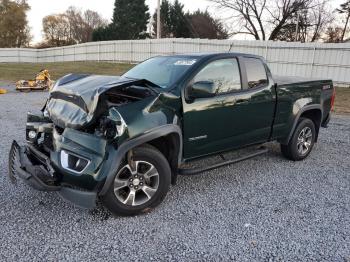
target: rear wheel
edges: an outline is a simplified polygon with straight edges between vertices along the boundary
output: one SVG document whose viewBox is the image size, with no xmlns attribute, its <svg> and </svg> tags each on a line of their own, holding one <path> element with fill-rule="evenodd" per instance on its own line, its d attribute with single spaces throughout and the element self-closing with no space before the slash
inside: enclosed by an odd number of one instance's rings
<svg viewBox="0 0 350 262">
<path fill-rule="evenodd" d="M 102 201 L 107 208 L 115 215 L 121 215 L 125 216 L 134 215 L 145 212 L 159 205 L 165 197 L 169 189 L 171 180 L 171 171 L 167 160 L 157 149 L 151 146 L 144 147 L 140 147 L 133 150 L 133 161 L 130 166 L 126 161 L 122 163 L 114 178 L 114 183 L 112 183 L 105 196 L 103 196 Z"/>
<path fill-rule="evenodd" d="M 297 126 L 287 146 L 281 144 L 281 152 L 286 158 L 291 160 L 298 161 L 305 159 L 311 152 L 314 145 L 316 134 L 316 130 L 313 121 L 307 118 L 301 118 L 299 121 Z"/>
</svg>

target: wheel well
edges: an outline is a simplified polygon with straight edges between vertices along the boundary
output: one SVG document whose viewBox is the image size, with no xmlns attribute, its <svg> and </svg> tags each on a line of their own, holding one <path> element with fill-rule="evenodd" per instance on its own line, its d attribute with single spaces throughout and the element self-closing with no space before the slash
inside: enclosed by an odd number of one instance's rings
<svg viewBox="0 0 350 262">
<path fill-rule="evenodd" d="M 313 109 L 306 111 L 301 114 L 300 118 L 307 118 L 313 121 L 313 122 L 315 126 L 316 131 L 316 135 L 315 142 L 317 142 L 319 130 L 321 125 L 322 118 L 322 114 L 321 110 L 317 109 Z"/>
<path fill-rule="evenodd" d="M 152 140 L 146 143 L 153 146 L 159 150 L 166 158 L 168 161 L 172 171 L 172 183 L 174 184 L 176 180 L 179 156 L 180 144 L 181 142 L 178 134 L 174 133 L 172 133 L 165 136 L 160 137 L 156 139 Z"/>
</svg>

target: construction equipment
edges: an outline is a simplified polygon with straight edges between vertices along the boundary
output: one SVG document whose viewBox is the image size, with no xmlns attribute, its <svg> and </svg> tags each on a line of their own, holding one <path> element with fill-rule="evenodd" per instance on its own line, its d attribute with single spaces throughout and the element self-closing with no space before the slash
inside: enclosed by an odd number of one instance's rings
<svg viewBox="0 0 350 262">
<path fill-rule="evenodd" d="M 43 69 L 35 76 L 37 77 L 33 80 L 19 80 L 16 84 L 16 90 L 23 92 L 27 91 L 38 90 L 42 90 L 51 89 L 53 83 L 51 80 L 49 72 L 47 69 Z"/>
</svg>

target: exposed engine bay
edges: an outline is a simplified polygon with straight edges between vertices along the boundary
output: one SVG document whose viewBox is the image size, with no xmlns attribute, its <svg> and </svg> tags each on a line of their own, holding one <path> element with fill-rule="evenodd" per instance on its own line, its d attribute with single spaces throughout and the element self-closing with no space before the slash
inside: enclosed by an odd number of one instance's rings
<svg viewBox="0 0 350 262">
<path fill-rule="evenodd" d="M 119 107 L 131 103 L 137 102 L 151 96 L 155 96 L 157 93 L 153 87 L 155 85 L 146 80 L 138 80 L 125 78 L 106 76 L 70 75 L 63 78 L 56 84 L 51 93 L 45 109 L 45 115 L 51 119 L 55 126 L 62 128 L 84 129 L 96 124 L 100 117 L 107 117 L 109 109 L 113 107 Z"/>
</svg>

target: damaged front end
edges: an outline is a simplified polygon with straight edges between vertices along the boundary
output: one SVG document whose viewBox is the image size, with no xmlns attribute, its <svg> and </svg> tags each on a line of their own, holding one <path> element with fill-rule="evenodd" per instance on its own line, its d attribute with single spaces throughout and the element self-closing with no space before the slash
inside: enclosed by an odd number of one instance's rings
<svg viewBox="0 0 350 262">
<path fill-rule="evenodd" d="M 42 111 L 37 114 L 28 113 L 26 131 L 26 145 L 21 146 L 14 140 L 12 144 L 9 155 L 9 177 L 14 184 L 19 178 L 35 189 L 41 191 L 57 192 L 63 198 L 83 208 L 94 208 L 97 195 L 93 188 L 96 183 L 89 177 L 81 180 L 78 187 L 74 182 L 74 176 L 88 171 L 101 164 L 104 154 L 104 149 L 105 143 L 101 140 L 92 142 L 93 138 L 85 138 L 78 135 L 74 138 L 75 142 L 68 139 L 73 135 L 74 130 L 67 130 L 61 134 L 55 129 L 54 125 L 48 118 L 44 117 Z M 94 153 L 88 152 L 89 143 L 98 142 L 94 147 Z M 79 139 L 84 142 L 84 146 L 78 146 Z M 99 152 L 95 152 L 96 148 L 100 148 Z"/>
<path fill-rule="evenodd" d="M 9 157 L 9 174 L 11 181 L 15 182 L 18 177 L 34 188 L 41 191 L 55 191 L 65 199 L 81 207 L 90 208 L 95 207 L 96 198 L 105 182 L 107 176 L 115 166 L 115 158 L 119 154 L 118 149 L 122 143 L 150 129 L 173 121 L 174 114 L 160 106 L 160 96 L 164 99 L 173 99 L 158 93 L 151 87 L 152 83 L 145 80 L 123 79 L 115 77 L 76 75 L 69 75 L 59 80 L 51 92 L 45 108 L 39 114 L 28 113 L 26 129 L 26 145 L 20 146 L 15 140 L 12 144 Z"/>
</svg>

